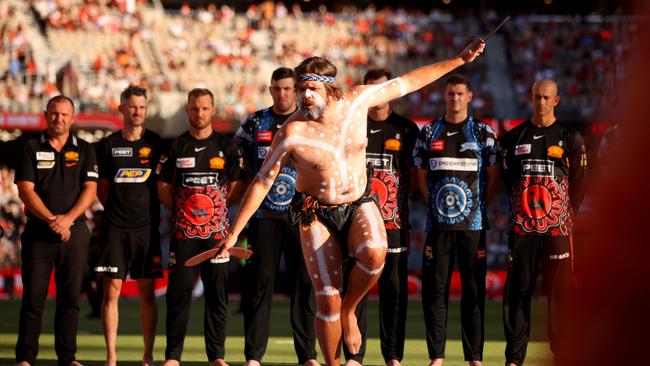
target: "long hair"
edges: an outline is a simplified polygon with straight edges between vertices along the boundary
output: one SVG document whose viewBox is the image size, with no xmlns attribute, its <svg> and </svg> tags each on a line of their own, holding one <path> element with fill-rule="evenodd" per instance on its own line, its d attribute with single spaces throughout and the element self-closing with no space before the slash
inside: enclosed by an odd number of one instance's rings
<svg viewBox="0 0 650 366">
<path fill-rule="evenodd" d="M 337 74 L 337 68 L 328 60 L 322 57 L 314 56 L 315 57 L 310 57 L 304 60 L 294 69 L 297 76 L 308 74 L 314 74 L 324 76 L 329 76 L 335 78 Z M 343 93 L 339 86 L 335 81 L 334 83 L 324 83 L 326 89 L 328 94 L 338 100 L 342 99 Z"/>
</svg>

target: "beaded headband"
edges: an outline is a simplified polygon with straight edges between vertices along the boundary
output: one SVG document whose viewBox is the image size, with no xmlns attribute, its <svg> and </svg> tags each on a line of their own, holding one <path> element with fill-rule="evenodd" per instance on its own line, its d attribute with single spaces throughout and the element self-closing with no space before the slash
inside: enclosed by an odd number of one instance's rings
<svg viewBox="0 0 650 366">
<path fill-rule="evenodd" d="M 325 83 L 333 83 L 337 82 L 335 77 L 316 75 L 317 74 L 303 74 L 298 76 L 298 80 L 303 81 L 317 81 Z"/>
</svg>

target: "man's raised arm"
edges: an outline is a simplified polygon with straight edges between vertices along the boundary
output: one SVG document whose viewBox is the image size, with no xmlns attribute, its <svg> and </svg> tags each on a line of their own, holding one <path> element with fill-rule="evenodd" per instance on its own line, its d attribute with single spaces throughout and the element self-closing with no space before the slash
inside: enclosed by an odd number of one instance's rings
<svg viewBox="0 0 650 366">
<path fill-rule="evenodd" d="M 479 38 L 466 47 L 458 56 L 435 63 L 417 68 L 398 77 L 380 84 L 362 87 L 361 93 L 369 93 L 369 107 L 383 104 L 415 91 L 437 80 L 444 75 L 457 68 L 467 63 L 471 62 L 482 53 L 485 47 L 485 42 Z M 377 91 L 382 90 L 382 92 Z"/>
</svg>

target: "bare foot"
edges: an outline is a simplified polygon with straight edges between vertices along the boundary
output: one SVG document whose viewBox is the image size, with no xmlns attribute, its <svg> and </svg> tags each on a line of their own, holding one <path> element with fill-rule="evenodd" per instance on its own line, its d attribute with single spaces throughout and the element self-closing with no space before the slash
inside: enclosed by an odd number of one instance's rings
<svg viewBox="0 0 650 366">
<path fill-rule="evenodd" d="M 482 366 L 482 362 L 480 361 L 470 361 L 469 364 L 469 366 Z"/>
<path fill-rule="evenodd" d="M 321 366 L 319 362 L 318 364 L 318 361 L 314 359 L 310 359 L 303 363 L 303 366 Z"/>
<path fill-rule="evenodd" d="M 362 366 L 362 364 L 355 360 L 351 359 L 346 361 L 345 366 Z"/>
<path fill-rule="evenodd" d="M 180 366 L 180 362 L 177 360 L 169 359 L 164 362 L 162 366 Z"/>
<path fill-rule="evenodd" d="M 261 363 L 259 361 L 251 359 L 252 360 L 247 360 L 244 365 L 245 366 L 261 366 Z"/>
<path fill-rule="evenodd" d="M 75 361 L 70 362 L 68 365 L 69 366 L 85 366 L 79 362 L 75 360 Z"/>
<path fill-rule="evenodd" d="M 23 361 L 21 362 L 16 364 L 16 366 L 30 366 L 32 365 L 27 362 L 28 361 Z"/>
<path fill-rule="evenodd" d="M 430 366 L 442 366 L 444 358 L 437 358 L 432 360 L 431 361 L 429 365 Z"/>
<path fill-rule="evenodd" d="M 519 366 L 517 364 L 513 363 L 509 363 L 505 366 Z"/>
<path fill-rule="evenodd" d="M 357 354 L 360 349 L 362 340 L 361 339 L 361 334 L 357 323 L 357 319 L 353 311 L 349 312 L 341 312 L 341 320 L 343 335 L 343 339 L 348 348 L 349 352 L 353 355 Z"/>
<path fill-rule="evenodd" d="M 142 366 L 154 366 L 154 363 L 152 358 L 147 358 L 149 359 L 143 359 L 141 365 Z"/>
<path fill-rule="evenodd" d="M 217 359 L 212 361 L 211 360 L 210 365 L 213 366 L 229 366 L 225 361 L 224 359 Z"/>
<path fill-rule="evenodd" d="M 401 366 L 401 364 L 399 360 L 395 359 L 390 359 L 386 364 L 386 366 Z"/>
<path fill-rule="evenodd" d="M 106 360 L 104 364 L 104 366 L 115 366 L 117 365 L 117 361 L 115 360 Z"/>
</svg>

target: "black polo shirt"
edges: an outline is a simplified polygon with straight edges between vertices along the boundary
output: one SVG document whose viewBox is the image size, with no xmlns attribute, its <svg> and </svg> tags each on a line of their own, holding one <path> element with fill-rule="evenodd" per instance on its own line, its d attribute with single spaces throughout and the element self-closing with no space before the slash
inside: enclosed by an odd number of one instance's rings
<svg viewBox="0 0 650 366">
<path fill-rule="evenodd" d="M 16 182 L 25 181 L 33 182 L 35 186 L 35 191 L 49 210 L 54 214 L 63 214 L 69 211 L 74 205 L 82 189 L 84 183 L 89 181 L 96 182 L 99 176 L 94 149 L 87 142 L 71 135 L 59 153 L 48 143 L 46 131 L 40 137 L 26 140 L 22 146 L 16 173 Z M 42 221 L 28 211 L 26 216 L 32 220 Z M 74 222 L 84 221 L 84 215 L 81 215 Z"/>
<path fill-rule="evenodd" d="M 156 180 L 154 172 L 160 158 L 163 141 L 157 134 L 147 129 L 137 141 L 129 141 L 124 139 L 120 130 L 101 140 L 96 147 L 97 159 L 100 170 L 100 178 L 109 180 L 109 188 L 107 200 L 104 206 L 105 219 L 109 221 L 115 226 L 125 229 L 139 228 L 154 222 L 157 227 L 160 220 L 160 205 L 157 197 Z"/>
</svg>

